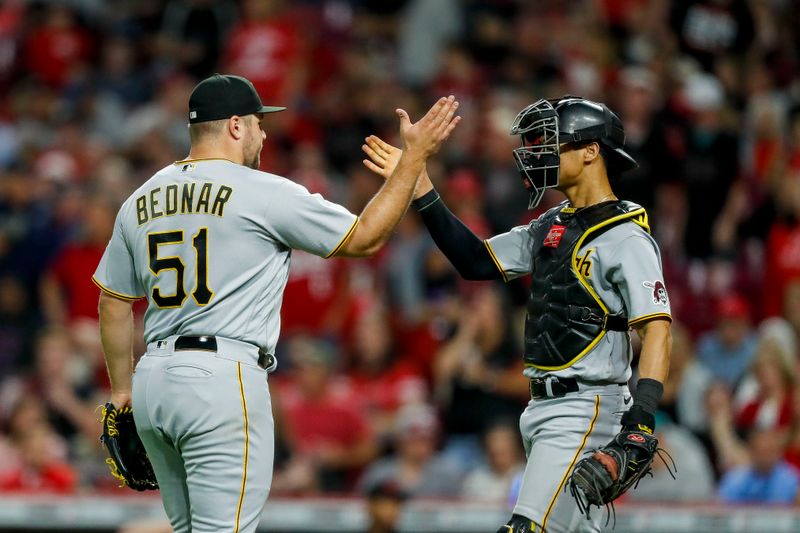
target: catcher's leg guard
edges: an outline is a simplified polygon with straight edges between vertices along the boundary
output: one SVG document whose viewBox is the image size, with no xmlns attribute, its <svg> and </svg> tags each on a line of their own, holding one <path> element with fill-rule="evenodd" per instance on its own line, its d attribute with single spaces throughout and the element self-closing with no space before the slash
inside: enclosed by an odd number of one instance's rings
<svg viewBox="0 0 800 533">
<path fill-rule="evenodd" d="M 501 526 L 499 530 L 495 533 L 532 533 L 536 532 L 538 527 L 537 524 L 530 519 L 520 515 L 515 514 L 507 523 L 506 525 Z"/>
</svg>

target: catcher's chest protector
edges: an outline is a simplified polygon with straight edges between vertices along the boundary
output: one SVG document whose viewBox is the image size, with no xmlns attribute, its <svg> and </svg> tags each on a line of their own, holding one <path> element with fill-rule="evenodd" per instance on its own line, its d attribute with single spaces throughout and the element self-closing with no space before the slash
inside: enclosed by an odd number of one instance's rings
<svg viewBox="0 0 800 533">
<path fill-rule="evenodd" d="M 589 352 L 608 330 L 628 331 L 627 317 L 623 315 L 610 316 L 608 309 L 589 283 L 588 257 L 578 257 L 578 251 L 593 239 L 616 226 L 632 220 L 647 230 L 645 210 L 631 202 L 613 201 L 597 204 L 577 211 L 567 207 L 556 208 L 544 214 L 533 232 L 532 281 L 525 326 L 525 364 L 543 370 L 558 370 L 571 366 Z"/>
</svg>

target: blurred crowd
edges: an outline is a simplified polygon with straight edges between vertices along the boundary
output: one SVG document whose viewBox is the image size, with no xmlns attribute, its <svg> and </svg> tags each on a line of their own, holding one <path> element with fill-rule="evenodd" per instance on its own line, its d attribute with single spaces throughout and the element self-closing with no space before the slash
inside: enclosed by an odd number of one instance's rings
<svg viewBox="0 0 800 533">
<path fill-rule="evenodd" d="M 800 466 L 800 79 L 800 4 L 787 0 L 126 0 L 5 0 L 0 8 L 0 491 L 74 493 L 115 488 L 98 444 L 98 410 L 109 394 L 96 320 L 98 291 L 90 279 L 112 231 L 116 210 L 129 193 L 160 168 L 188 154 L 187 99 L 195 82 L 216 71 L 251 78 L 266 104 L 285 105 L 289 111 L 269 116 L 262 165 L 359 212 L 382 182 L 363 167 L 360 146 L 369 133 L 396 142 L 397 106 L 417 117 L 439 95 L 456 94 L 463 121 L 429 169 L 448 206 L 482 238 L 528 222 L 532 216 L 510 152 L 520 141 L 507 133 L 518 110 L 541 97 L 575 94 L 606 102 L 624 118 L 629 151 L 641 165 L 614 185 L 619 196 L 645 205 L 661 252 L 675 321 L 672 369 L 659 416 L 659 438 L 678 463 L 677 482 L 660 465 L 629 500 L 797 503 Z M 411 212 L 378 256 L 364 261 L 319 258 L 295 251 L 284 301 L 278 371 L 270 377 L 277 431 L 274 495 L 367 494 L 399 501 L 409 497 L 468 498 L 509 503 L 524 460 L 516 421 L 529 397 L 521 371 L 521 324 L 528 285 L 525 279 L 504 284 L 463 282 L 433 245 L 419 219 Z M 542 209 L 561 201 L 558 193 L 547 193 Z M 136 353 L 142 352 L 140 303 Z"/>
</svg>

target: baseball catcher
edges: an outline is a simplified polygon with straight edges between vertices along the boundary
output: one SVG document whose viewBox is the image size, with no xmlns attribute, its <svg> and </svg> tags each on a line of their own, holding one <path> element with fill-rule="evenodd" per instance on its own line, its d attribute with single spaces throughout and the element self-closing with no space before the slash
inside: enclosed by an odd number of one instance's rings
<svg viewBox="0 0 800 533">
<path fill-rule="evenodd" d="M 647 214 L 641 206 L 616 196 L 611 183 L 638 164 L 626 151 L 624 127 L 619 117 L 604 104 L 568 94 L 560 98 L 539 100 L 522 109 L 512 124 L 511 134 L 520 137 L 520 145 L 512 152 L 533 210 L 550 190 L 561 191 L 567 198 L 528 223 L 482 241 L 446 207 L 426 173 L 421 176 L 413 204 L 438 247 L 465 280 L 508 280 L 529 275 L 531 280 L 524 331 L 524 375 L 528 378 L 531 401 L 519 419 L 527 463 L 511 518 L 496 533 L 598 533 L 601 529 L 600 516 L 589 516 L 590 506 L 608 504 L 648 473 L 658 449 L 654 417 L 669 369 L 671 310 L 657 242 L 651 235 Z M 372 135 L 362 148 L 369 158 L 364 165 L 389 179 L 400 150 Z M 629 332 L 633 329 L 641 340 L 637 386 L 633 396 L 628 389 L 633 355 Z M 569 486 L 575 499 L 564 496 Z"/>
<path fill-rule="evenodd" d="M 103 406 L 103 414 L 102 418 L 103 430 L 100 440 L 109 452 L 109 458 L 105 461 L 109 466 L 111 474 L 121 482 L 121 486 L 127 486 L 138 491 L 157 490 L 159 487 L 150 462 L 137 432 L 131 407 L 127 406 L 117 409 L 110 401 Z"/>
</svg>

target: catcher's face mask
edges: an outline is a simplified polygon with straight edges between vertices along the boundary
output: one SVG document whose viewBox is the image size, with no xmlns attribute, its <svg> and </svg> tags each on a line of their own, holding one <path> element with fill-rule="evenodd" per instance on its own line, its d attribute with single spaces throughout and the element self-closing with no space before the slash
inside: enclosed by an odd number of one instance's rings
<svg viewBox="0 0 800 533">
<path fill-rule="evenodd" d="M 559 182 L 559 173 L 560 161 L 558 116 L 551 102 L 542 99 L 524 109 L 518 114 L 513 123 L 510 131 L 511 135 L 520 135 L 522 139 L 522 146 L 513 150 L 513 154 L 521 176 L 530 194 L 529 209 L 534 209 L 540 202 L 546 190 L 557 186 Z"/>
</svg>

